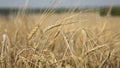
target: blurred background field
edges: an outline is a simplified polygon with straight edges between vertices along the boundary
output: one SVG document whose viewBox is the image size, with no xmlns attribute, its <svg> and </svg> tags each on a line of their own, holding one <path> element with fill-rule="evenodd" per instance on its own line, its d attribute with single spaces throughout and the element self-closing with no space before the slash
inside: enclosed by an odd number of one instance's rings
<svg viewBox="0 0 120 68">
<path fill-rule="evenodd" d="M 59 4 L 59 1 L 44 0 L 40 0 L 40 2 L 31 0 L 21 1 L 14 1 L 16 0 L 10 1 L 0 0 L 0 54 L 0 68 L 120 68 L 120 45 L 120 22 L 120 16 L 119 18 L 120 13 L 119 6 L 120 1 L 118 0 L 117 0 L 113 2 L 113 0 L 108 1 L 84 0 L 79 1 L 67 0 L 61 1 Z"/>
</svg>

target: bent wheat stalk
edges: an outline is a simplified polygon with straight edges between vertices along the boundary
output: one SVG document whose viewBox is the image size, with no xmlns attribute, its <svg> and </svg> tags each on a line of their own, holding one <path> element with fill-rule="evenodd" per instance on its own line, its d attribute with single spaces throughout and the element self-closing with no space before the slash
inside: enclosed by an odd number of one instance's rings
<svg viewBox="0 0 120 68">
<path fill-rule="evenodd" d="M 110 57 L 111 55 L 111 51 L 109 51 L 107 56 L 104 61 L 100 64 L 99 68 L 103 68 L 103 67 L 106 62 Z"/>
<path fill-rule="evenodd" d="M 105 45 L 100 45 L 92 49 L 85 53 L 84 57 L 90 54 L 90 53 L 95 51 L 99 49 L 107 46 L 109 44 L 103 44 Z"/>
<path fill-rule="evenodd" d="M 44 33 L 54 28 L 60 27 L 61 26 L 73 24 L 77 23 L 79 22 L 71 22 L 69 23 L 64 23 L 66 24 L 60 23 L 61 24 L 52 25 L 48 27 L 45 29 L 44 29 L 43 33 Z"/>
<path fill-rule="evenodd" d="M 38 25 L 35 27 L 34 28 L 30 33 L 28 36 L 28 40 L 32 40 L 31 39 L 36 32 L 38 31 L 39 27 L 39 25 Z"/>
</svg>

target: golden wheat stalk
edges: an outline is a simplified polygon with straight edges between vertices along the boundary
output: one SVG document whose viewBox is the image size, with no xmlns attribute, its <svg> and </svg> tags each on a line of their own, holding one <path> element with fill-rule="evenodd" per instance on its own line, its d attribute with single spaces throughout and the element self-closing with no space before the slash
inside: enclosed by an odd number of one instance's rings
<svg viewBox="0 0 120 68">
<path fill-rule="evenodd" d="M 35 33 L 39 30 L 39 25 L 38 25 L 35 27 L 34 28 L 30 33 L 28 36 L 28 40 L 32 40 L 31 39 Z"/>
<path fill-rule="evenodd" d="M 74 54 L 69 43 L 68 42 L 68 41 L 64 33 L 62 32 L 61 32 L 66 44 L 68 49 L 69 49 L 72 56 L 74 56 Z"/>
<path fill-rule="evenodd" d="M 9 64 L 10 60 L 9 57 L 10 59 L 10 47 L 11 43 L 9 38 L 7 34 L 7 30 L 5 30 L 5 34 L 3 34 L 2 46 L 1 55 L 1 60 L 0 58 L 2 65 L 3 68 L 5 64 L 5 61 L 8 62 L 8 66 L 10 66 L 10 62 Z"/>
<path fill-rule="evenodd" d="M 111 55 L 111 51 L 109 51 L 107 56 L 104 61 L 100 64 L 99 68 L 103 68 L 103 67 L 106 62 L 110 57 Z"/>
<path fill-rule="evenodd" d="M 73 24 L 78 23 L 80 22 L 70 22 L 68 23 L 62 24 L 62 23 L 54 25 L 52 25 L 43 30 L 44 33 L 54 28 L 60 27 L 61 26 Z"/>
<path fill-rule="evenodd" d="M 108 46 L 108 44 L 103 44 L 105 45 L 100 45 L 94 48 L 93 48 L 85 53 L 84 57 L 95 51 L 104 47 Z"/>
</svg>

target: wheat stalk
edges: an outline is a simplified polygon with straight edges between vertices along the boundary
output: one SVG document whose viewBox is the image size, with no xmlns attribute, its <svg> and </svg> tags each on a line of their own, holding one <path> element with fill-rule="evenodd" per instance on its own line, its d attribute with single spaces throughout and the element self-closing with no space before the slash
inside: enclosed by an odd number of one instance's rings
<svg viewBox="0 0 120 68">
<path fill-rule="evenodd" d="M 107 56 L 104 61 L 100 64 L 99 68 L 103 68 L 103 67 L 106 62 L 110 57 L 111 55 L 111 51 L 109 51 Z"/>
<path fill-rule="evenodd" d="M 5 34 L 3 34 L 2 38 L 3 36 L 2 44 L 1 57 L 2 68 L 3 68 L 6 62 L 5 63 L 5 59 L 8 63 L 8 66 L 10 66 L 10 62 L 9 64 L 10 60 L 9 58 L 10 56 L 10 45 L 11 45 L 9 37 L 7 35 L 7 30 L 5 30 Z"/>
<path fill-rule="evenodd" d="M 28 40 L 32 40 L 31 39 L 36 32 L 38 31 L 39 27 L 39 25 L 38 25 L 35 27 L 34 28 L 30 33 L 28 36 Z"/>
</svg>

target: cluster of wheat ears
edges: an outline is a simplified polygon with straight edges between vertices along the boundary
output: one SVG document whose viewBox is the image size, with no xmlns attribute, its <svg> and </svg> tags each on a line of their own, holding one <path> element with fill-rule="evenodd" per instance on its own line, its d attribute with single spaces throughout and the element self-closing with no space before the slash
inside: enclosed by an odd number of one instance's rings
<svg viewBox="0 0 120 68">
<path fill-rule="evenodd" d="M 119 54 L 120 50 L 119 51 L 120 40 L 120 36 L 119 32 L 113 32 L 115 31 L 108 28 L 107 27 L 109 22 L 106 18 L 103 22 L 97 21 L 100 22 L 98 26 L 91 23 L 92 27 L 87 27 L 81 24 L 87 22 L 89 23 L 89 21 L 85 21 L 77 19 L 81 13 L 74 13 L 74 9 L 73 9 L 67 12 L 69 13 L 64 14 L 55 21 L 54 20 L 55 24 L 47 26 L 48 27 L 43 28 L 42 29 L 43 25 L 48 25 L 43 23 L 47 22 L 45 21 L 52 15 L 54 15 L 54 9 L 46 9 L 46 10 L 40 17 L 37 21 L 34 21 L 22 12 L 23 13 L 19 12 L 15 20 L 11 19 L 9 21 L 2 23 L 0 23 L 1 24 L 0 29 L 0 39 L 1 42 L 0 47 L 0 68 L 120 68 L 120 58 Z M 2 21 L 0 21 L 0 22 L 4 22 Z M 6 28 L 5 30 L 3 29 Z"/>
</svg>

